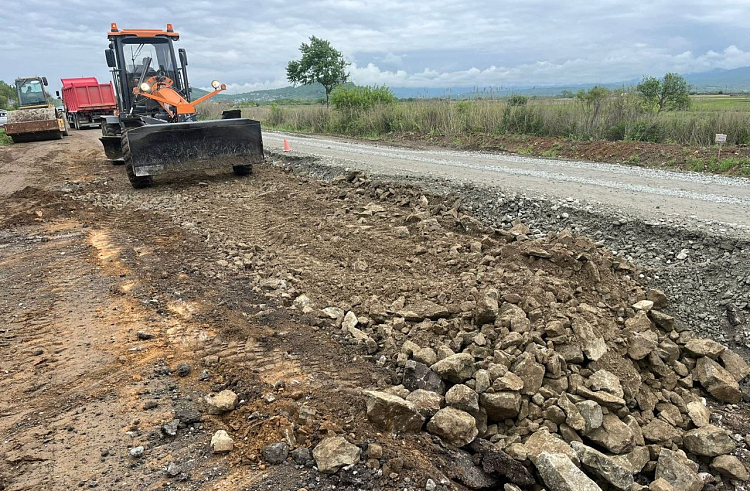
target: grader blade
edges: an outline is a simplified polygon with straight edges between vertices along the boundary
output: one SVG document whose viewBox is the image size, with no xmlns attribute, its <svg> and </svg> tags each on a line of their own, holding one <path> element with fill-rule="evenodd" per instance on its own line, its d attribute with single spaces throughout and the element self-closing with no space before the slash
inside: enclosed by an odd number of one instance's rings
<svg viewBox="0 0 750 491">
<path fill-rule="evenodd" d="M 127 142 L 123 144 L 124 157 L 126 164 L 131 165 L 135 176 L 149 176 L 166 172 L 191 170 L 232 166 L 251 166 L 255 163 L 262 163 L 264 158 L 260 122 L 252 120 L 239 118 L 209 121 L 159 124 L 148 125 L 128 130 L 126 134 Z"/>
</svg>

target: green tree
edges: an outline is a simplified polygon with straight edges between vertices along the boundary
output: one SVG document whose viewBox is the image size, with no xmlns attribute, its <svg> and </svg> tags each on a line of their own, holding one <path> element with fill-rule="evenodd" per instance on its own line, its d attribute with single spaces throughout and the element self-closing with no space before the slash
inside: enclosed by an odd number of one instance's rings
<svg viewBox="0 0 750 491">
<path fill-rule="evenodd" d="M 598 107 L 601 103 L 603 101 L 610 97 L 611 93 L 607 88 L 599 86 L 594 86 L 587 90 L 583 89 L 579 90 L 576 94 L 576 98 L 580 101 L 588 105 L 592 105 Z"/>
<path fill-rule="evenodd" d="M 685 79 L 677 73 L 666 73 L 662 79 L 651 77 L 644 77 L 641 83 L 637 86 L 636 90 L 642 97 L 646 106 L 658 114 L 663 111 L 685 109 L 689 108 L 691 104 L 691 100 L 689 96 L 689 87 Z"/>
<path fill-rule="evenodd" d="M 287 67 L 287 77 L 290 83 L 307 85 L 319 82 L 325 89 L 327 107 L 329 103 L 329 95 L 335 87 L 348 81 L 350 75 L 345 71 L 348 64 L 338 50 L 334 49 L 328 41 L 312 36 L 309 44 L 303 43 L 300 47 L 302 59 L 290 61 Z"/>
<path fill-rule="evenodd" d="M 4 82 L 0 80 L 0 109 L 12 109 L 12 103 L 16 98 L 16 92 L 15 87 Z"/>
</svg>

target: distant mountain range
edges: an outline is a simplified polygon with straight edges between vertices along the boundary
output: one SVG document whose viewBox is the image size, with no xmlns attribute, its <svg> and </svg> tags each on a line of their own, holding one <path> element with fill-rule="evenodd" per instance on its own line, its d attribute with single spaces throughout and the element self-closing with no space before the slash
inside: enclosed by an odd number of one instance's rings
<svg viewBox="0 0 750 491">
<path fill-rule="evenodd" d="M 237 102 L 246 101 L 252 101 L 260 103 L 267 102 L 271 102 L 284 99 L 297 100 L 315 100 L 325 98 L 325 90 L 323 86 L 319 84 L 313 84 L 294 87 L 290 86 L 282 88 L 262 90 L 233 94 L 222 93 L 215 96 L 213 100 L 224 101 L 233 101 Z M 193 98 L 199 97 L 209 92 L 204 90 L 192 87 L 191 91 Z"/>
<path fill-rule="evenodd" d="M 397 97 L 402 99 L 415 98 L 433 98 L 450 96 L 458 99 L 486 96 L 503 97 L 515 94 L 531 96 L 556 96 L 566 91 L 575 92 L 598 85 L 613 89 L 637 84 L 640 80 L 635 79 L 627 81 L 601 84 L 594 83 L 570 85 L 547 85 L 504 87 L 470 87 L 418 88 L 390 87 Z M 725 93 L 750 92 L 750 66 L 733 69 L 716 69 L 709 71 L 683 75 L 696 93 L 712 93 L 721 91 Z M 260 103 L 287 100 L 311 101 L 325 98 L 323 85 L 313 85 L 254 91 L 237 94 L 218 94 L 215 100 L 234 101 L 251 101 Z M 199 97 L 207 92 L 200 89 L 192 89 L 193 97 Z"/>
</svg>

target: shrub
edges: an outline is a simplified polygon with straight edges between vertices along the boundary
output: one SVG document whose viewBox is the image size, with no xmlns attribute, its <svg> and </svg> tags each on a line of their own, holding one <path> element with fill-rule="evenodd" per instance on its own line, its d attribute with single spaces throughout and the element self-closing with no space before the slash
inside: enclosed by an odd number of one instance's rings
<svg viewBox="0 0 750 491">
<path fill-rule="evenodd" d="M 331 95 L 331 104 L 337 109 L 361 110 L 371 108 L 377 105 L 385 105 L 394 103 L 397 99 L 390 89 L 385 86 L 362 87 L 358 86 L 339 86 Z"/>
<path fill-rule="evenodd" d="M 5 131 L 2 129 L 0 129 L 0 146 L 9 145 L 12 141 L 10 137 L 6 135 Z"/>
<path fill-rule="evenodd" d="M 284 114 L 282 108 L 277 104 L 271 104 L 270 114 L 267 120 L 270 125 L 275 126 L 280 126 L 284 121 Z"/>
<path fill-rule="evenodd" d="M 512 96 L 508 98 L 508 105 L 513 106 L 524 106 L 528 103 L 528 99 L 526 96 L 520 95 L 512 95 Z"/>
</svg>

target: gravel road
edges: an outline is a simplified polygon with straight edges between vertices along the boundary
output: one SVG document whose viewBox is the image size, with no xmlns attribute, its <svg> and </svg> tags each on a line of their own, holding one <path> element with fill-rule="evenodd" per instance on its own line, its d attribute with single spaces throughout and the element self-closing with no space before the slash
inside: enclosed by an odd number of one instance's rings
<svg viewBox="0 0 750 491">
<path fill-rule="evenodd" d="M 273 151 L 282 150 L 284 137 L 291 143 L 292 155 L 307 155 L 317 157 L 329 164 L 354 167 L 378 174 L 443 178 L 485 186 L 498 186 L 510 191 L 527 192 L 539 197 L 573 198 L 603 205 L 648 219 L 659 217 L 674 216 L 697 219 L 739 228 L 745 233 L 750 231 L 750 179 L 658 170 L 609 164 L 534 158 L 501 154 L 431 149 L 423 150 L 345 141 L 336 139 L 264 132 L 266 147 Z"/>
<path fill-rule="evenodd" d="M 415 149 L 330 138 L 271 132 L 263 132 L 266 151 L 282 155 L 283 139 L 289 140 L 292 151 L 283 155 L 303 158 L 296 161 L 296 167 L 319 177 L 333 177 L 347 167 L 363 170 L 387 179 L 412 182 L 439 194 L 453 194 L 486 223 L 497 228 L 509 228 L 517 220 L 525 222 L 537 236 L 567 228 L 603 243 L 618 255 L 642 268 L 641 278 L 651 286 L 665 290 L 672 300 L 671 312 L 698 333 L 735 346 L 750 357 L 750 330 L 745 321 L 750 313 L 750 180 L 694 173 L 684 173 L 607 164 L 534 158 L 513 155 L 433 149 Z"/>
</svg>

